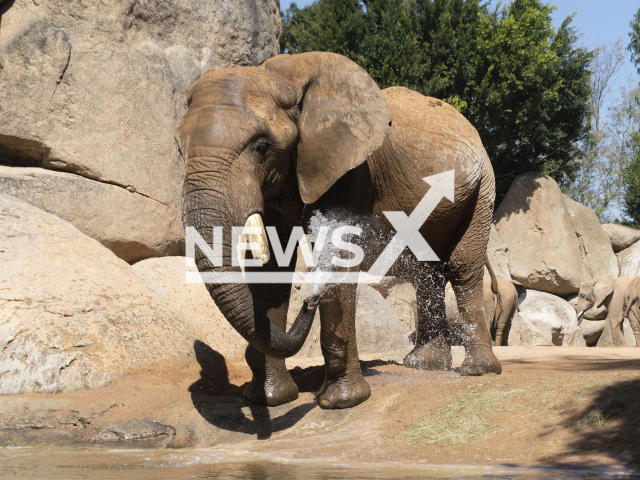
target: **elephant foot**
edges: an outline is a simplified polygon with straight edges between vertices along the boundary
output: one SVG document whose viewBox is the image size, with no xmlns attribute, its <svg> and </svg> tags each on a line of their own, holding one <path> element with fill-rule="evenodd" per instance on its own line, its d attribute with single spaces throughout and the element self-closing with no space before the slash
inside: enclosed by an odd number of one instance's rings
<svg viewBox="0 0 640 480">
<path fill-rule="evenodd" d="M 370 386 L 362 376 L 361 372 L 341 375 L 335 380 L 326 380 L 316 397 L 321 408 L 326 409 L 339 409 L 350 408 L 362 403 L 370 397 L 371 391 Z"/>
<path fill-rule="evenodd" d="M 447 371 L 451 369 L 452 361 L 451 349 L 443 336 L 438 336 L 422 346 L 416 348 L 405 357 L 403 362 L 406 367 L 423 370 L 440 370 Z"/>
<path fill-rule="evenodd" d="M 502 370 L 501 364 L 494 354 L 490 346 L 480 345 L 473 345 L 465 348 L 465 357 L 462 365 L 459 370 L 459 373 L 464 376 L 479 376 L 491 373 L 496 374 L 501 374 Z"/>
<path fill-rule="evenodd" d="M 297 386 L 286 369 L 282 372 L 270 373 L 266 374 L 263 372 L 258 373 L 254 372 L 253 379 L 244 387 L 243 394 L 244 398 L 251 403 L 258 405 L 275 406 L 288 403 L 297 399 L 299 395 L 299 390 Z"/>
</svg>

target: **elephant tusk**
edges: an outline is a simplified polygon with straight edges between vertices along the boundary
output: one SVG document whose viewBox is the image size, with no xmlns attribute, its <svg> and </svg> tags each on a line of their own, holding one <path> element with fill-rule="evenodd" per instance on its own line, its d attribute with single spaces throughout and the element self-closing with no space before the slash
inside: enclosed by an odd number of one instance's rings
<svg viewBox="0 0 640 480">
<path fill-rule="evenodd" d="M 246 236 L 247 240 L 251 245 L 252 258 L 261 260 L 264 265 L 270 261 L 270 254 L 268 241 L 261 215 L 256 213 L 250 216 L 245 223 L 245 227 L 256 227 L 260 229 L 260 233 L 247 233 Z"/>
</svg>

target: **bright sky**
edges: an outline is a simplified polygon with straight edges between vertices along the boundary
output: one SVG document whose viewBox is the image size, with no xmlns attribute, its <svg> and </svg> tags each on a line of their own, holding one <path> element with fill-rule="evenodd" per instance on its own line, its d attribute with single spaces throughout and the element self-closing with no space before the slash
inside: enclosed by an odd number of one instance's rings
<svg viewBox="0 0 640 480">
<path fill-rule="evenodd" d="M 640 2 L 636 0 L 550 0 L 549 3 L 558 7 L 554 14 L 554 25 L 559 26 L 564 19 L 573 13 L 577 12 L 572 23 L 582 34 L 581 40 L 588 48 L 593 48 L 604 43 L 614 43 L 620 36 L 625 47 L 629 42 L 628 32 L 630 31 L 629 25 L 633 16 L 640 6 Z M 635 69 L 631 64 L 628 54 L 626 64 L 617 77 L 616 86 L 625 85 L 629 76 L 635 74 Z M 297 0 L 297 6 L 301 7 L 314 3 L 315 0 Z M 292 2 L 291 0 L 281 0 L 281 10 L 286 10 Z M 491 5 L 496 5 L 497 1 L 493 0 Z"/>
</svg>

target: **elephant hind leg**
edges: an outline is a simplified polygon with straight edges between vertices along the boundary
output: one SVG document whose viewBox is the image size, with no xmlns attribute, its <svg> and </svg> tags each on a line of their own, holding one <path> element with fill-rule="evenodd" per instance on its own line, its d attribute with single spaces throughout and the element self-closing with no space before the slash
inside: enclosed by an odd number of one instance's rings
<svg viewBox="0 0 640 480">
<path fill-rule="evenodd" d="M 404 358 L 404 365 L 409 368 L 413 368 L 425 370 L 450 370 L 452 362 L 449 327 L 446 318 L 444 295 L 446 279 L 443 265 L 418 264 L 414 266 L 417 272 L 414 276 L 413 282 L 416 289 L 418 305 L 418 321 L 416 335 L 416 347 Z"/>
<path fill-rule="evenodd" d="M 493 208 L 493 199 L 491 194 L 493 187 L 493 176 L 485 176 L 481 184 L 472 218 L 467 229 L 451 255 L 448 265 L 449 279 L 456 296 L 460 313 L 463 319 L 464 333 L 465 358 L 460 371 L 462 375 L 481 375 L 489 373 L 501 374 L 502 369 L 500 363 L 493 353 L 491 343 L 491 336 L 485 318 L 483 306 L 483 281 L 484 265 L 490 225 Z"/>
</svg>

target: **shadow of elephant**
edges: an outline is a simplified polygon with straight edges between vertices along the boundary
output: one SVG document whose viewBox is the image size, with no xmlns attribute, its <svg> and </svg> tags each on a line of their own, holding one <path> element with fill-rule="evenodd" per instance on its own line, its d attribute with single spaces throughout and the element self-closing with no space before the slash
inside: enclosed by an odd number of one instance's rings
<svg viewBox="0 0 640 480">
<path fill-rule="evenodd" d="M 228 367 L 223 356 L 203 342 L 198 340 L 193 343 L 196 358 L 201 367 L 201 378 L 192 384 L 189 388 L 193 405 L 199 413 L 206 421 L 220 429 L 252 435 L 256 435 L 259 440 L 270 439 L 273 433 L 291 428 L 308 413 L 318 405 L 315 401 L 297 405 L 293 403 L 276 407 L 270 407 L 251 404 L 242 398 L 243 385 L 236 385 L 230 382 Z M 309 378 L 308 383 L 315 386 L 318 382 L 312 377 L 318 372 L 314 370 L 301 375 Z"/>
</svg>

